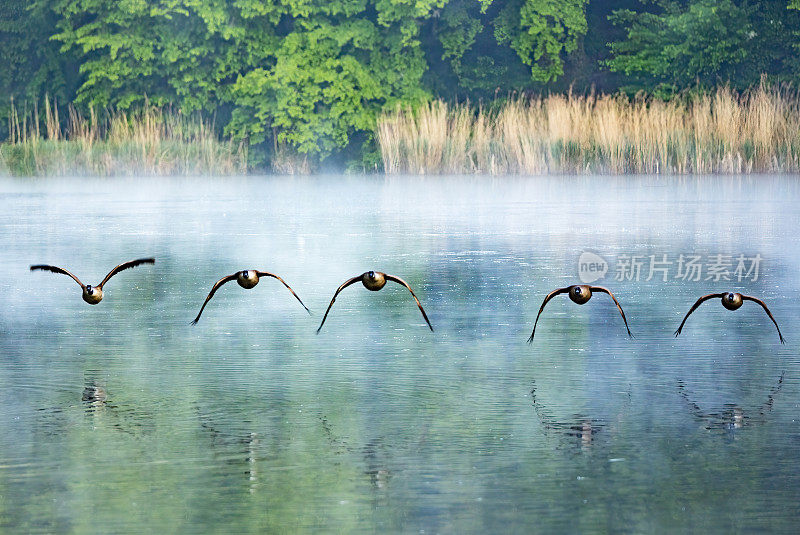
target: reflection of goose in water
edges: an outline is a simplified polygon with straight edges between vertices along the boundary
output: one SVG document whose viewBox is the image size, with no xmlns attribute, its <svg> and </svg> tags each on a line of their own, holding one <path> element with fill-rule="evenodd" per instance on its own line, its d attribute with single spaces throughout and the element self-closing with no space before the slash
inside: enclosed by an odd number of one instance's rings
<svg viewBox="0 0 800 535">
<path fill-rule="evenodd" d="M 215 283 L 203 304 L 197 316 L 191 323 L 193 325 L 197 324 L 207 304 L 221 286 L 235 279 L 239 285 L 246 289 L 251 289 L 257 285 L 261 277 L 272 277 L 280 281 L 294 296 L 306 310 L 310 314 L 309 310 L 290 286 L 279 276 L 268 272 L 255 270 L 243 270 L 238 272 L 224 277 Z"/>
<path fill-rule="evenodd" d="M 531 392 L 532 403 L 536 414 L 546 432 L 552 431 L 566 438 L 568 443 L 579 447 L 583 450 L 588 450 L 592 446 L 595 435 L 605 428 L 607 424 L 604 420 L 592 418 L 581 414 L 575 414 L 574 417 L 566 421 L 558 421 L 546 411 L 540 402 L 536 399 L 536 385 L 534 380 Z"/>
<path fill-rule="evenodd" d="M 710 294 L 700 297 L 690 309 L 685 316 L 681 324 L 675 332 L 676 337 L 680 334 L 685 323 L 688 318 L 701 304 L 707 300 L 715 298 L 721 298 L 722 305 L 729 310 L 735 310 L 742 306 L 743 302 L 747 300 L 758 303 L 764 310 L 775 325 L 779 335 L 780 343 L 785 343 L 777 323 L 767 306 L 763 301 L 757 298 L 733 292 Z"/>
<path fill-rule="evenodd" d="M 260 456 L 261 442 L 259 436 L 256 432 L 242 433 L 228 433 L 220 431 L 211 421 L 209 417 L 201 413 L 199 407 L 195 406 L 200 426 L 210 436 L 213 448 L 221 447 L 233 447 L 237 453 L 244 456 L 244 460 L 247 464 L 248 491 L 253 494 L 259 486 L 259 480 L 258 461 Z M 232 458 L 226 455 L 227 462 L 241 462 L 241 457 Z"/>
<path fill-rule="evenodd" d="M 98 410 L 106 405 L 108 396 L 105 388 L 94 381 L 90 381 L 84 388 L 81 400 L 87 403 L 91 410 Z"/>
<path fill-rule="evenodd" d="M 392 281 L 402 285 L 409 290 L 431 331 L 433 331 L 432 326 L 419 300 L 406 282 L 398 277 L 375 271 L 369 271 L 360 275 L 353 277 L 342 284 L 335 293 L 327 309 L 320 325 L 316 332 L 319 333 L 331 308 L 340 292 L 347 287 L 357 282 L 362 282 L 365 288 L 371 291 L 379 291 L 385 286 L 387 281 Z"/>
<path fill-rule="evenodd" d="M 377 438 L 368 442 L 361 450 L 366 466 L 364 474 L 370 477 L 370 479 L 375 488 L 380 490 L 385 489 L 388 485 L 391 477 L 391 473 L 387 466 L 382 454 L 383 444 L 381 439 Z"/>
<path fill-rule="evenodd" d="M 41 408 L 35 409 L 42 420 L 38 424 L 38 429 L 48 434 L 63 435 L 75 427 L 66 428 L 64 422 L 74 422 L 75 420 L 65 418 L 64 414 L 84 413 L 89 427 L 95 431 L 112 429 L 135 437 L 139 436 L 144 429 L 137 421 L 127 418 L 126 412 L 110 401 L 111 396 L 106 388 L 100 380 L 87 377 L 82 392 L 70 387 L 75 402 L 47 408 Z"/>
<path fill-rule="evenodd" d="M 352 450 L 344 439 L 336 436 L 326 416 L 323 415 L 319 417 L 323 431 L 330 446 L 332 452 L 337 454 L 352 453 Z"/>
<path fill-rule="evenodd" d="M 337 454 L 354 454 L 360 456 L 365 464 L 363 472 L 368 478 L 376 490 L 384 490 L 388 485 L 392 474 L 385 459 L 386 455 L 382 452 L 386 447 L 381 437 L 377 437 L 370 440 L 360 449 L 351 447 L 344 439 L 336 436 L 327 417 L 323 415 L 320 419 L 323 431 L 331 446 L 332 451 Z"/>
<path fill-rule="evenodd" d="M 733 430 L 756 424 L 765 423 L 767 414 L 772 410 L 775 395 L 780 391 L 783 385 L 785 371 L 779 378 L 777 382 L 770 390 L 764 403 L 754 412 L 746 412 L 741 406 L 731 403 L 724 404 L 722 410 L 716 411 L 703 411 L 697 402 L 693 400 L 683 380 L 679 379 L 677 385 L 679 395 L 683 398 L 692 414 L 699 420 L 705 423 L 705 429 L 720 429 Z"/>
<path fill-rule="evenodd" d="M 570 299 L 577 304 L 582 305 L 589 301 L 592 296 L 592 292 L 599 292 L 608 294 L 616 305 L 620 313 L 625 324 L 628 335 L 633 336 L 628 326 L 626 318 L 621 306 L 612 292 L 604 287 L 584 285 L 574 285 L 568 287 L 557 289 L 549 293 L 545 298 L 540 308 L 536 318 L 532 333 L 527 342 L 532 343 L 539 317 L 547 304 L 553 297 L 564 293 L 568 293 Z"/>
<path fill-rule="evenodd" d="M 103 298 L 103 287 L 109 279 L 121 271 L 138 266 L 142 264 L 154 264 L 155 258 L 144 258 L 126 262 L 119 265 L 112 269 L 100 283 L 94 287 L 90 285 L 85 285 L 72 273 L 62 268 L 50 265 L 43 264 L 30 266 L 30 271 L 43 270 L 66 275 L 70 277 L 82 287 L 82 299 L 86 302 L 93 305 L 98 304 Z"/>
<path fill-rule="evenodd" d="M 137 437 L 153 432 L 153 415 L 148 413 L 142 413 L 139 408 L 116 404 L 112 402 L 113 398 L 101 379 L 87 377 L 85 383 L 81 398 L 86 414 L 92 416 L 92 424 L 94 428 L 101 427 L 100 422 L 104 422 L 117 430 L 132 436 Z"/>
</svg>

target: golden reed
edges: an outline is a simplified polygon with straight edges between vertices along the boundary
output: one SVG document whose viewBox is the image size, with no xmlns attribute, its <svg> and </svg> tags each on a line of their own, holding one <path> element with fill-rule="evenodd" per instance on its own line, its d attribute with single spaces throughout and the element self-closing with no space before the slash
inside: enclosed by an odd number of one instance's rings
<svg viewBox="0 0 800 535">
<path fill-rule="evenodd" d="M 188 117 L 178 112 L 146 104 L 136 111 L 104 110 L 99 114 L 91 107 L 86 117 L 70 105 L 66 117 L 66 124 L 62 126 L 57 104 L 45 98 L 42 117 L 38 106 L 20 113 L 12 103 L 8 124 L 9 135 L 7 141 L 0 145 L 0 172 L 20 176 L 69 175 L 229 175 L 243 173 L 247 171 L 247 153 L 245 145 L 219 140 L 211 122 L 196 116 Z"/>
<path fill-rule="evenodd" d="M 491 110 L 466 104 L 449 105 L 441 100 L 428 103 L 414 109 L 400 109 L 382 114 L 378 120 L 376 134 L 386 174 L 538 174 L 555 173 L 674 174 L 799 172 L 800 168 L 800 94 L 787 87 L 769 87 L 763 85 L 740 94 L 724 86 L 710 93 L 686 94 L 668 101 L 640 96 L 630 99 L 624 96 L 567 94 L 542 97 L 510 99 Z"/>
</svg>

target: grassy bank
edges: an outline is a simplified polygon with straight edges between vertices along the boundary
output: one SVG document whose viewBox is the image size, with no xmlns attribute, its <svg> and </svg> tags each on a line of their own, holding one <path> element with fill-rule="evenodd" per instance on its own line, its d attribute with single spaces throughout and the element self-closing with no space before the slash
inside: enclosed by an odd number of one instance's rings
<svg viewBox="0 0 800 535">
<path fill-rule="evenodd" d="M 86 117 L 70 106 L 64 125 L 55 105 L 46 100 L 42 110 L 36 109 L 21 112 L 12 107 L 8 125 L 10 134 L 8 140 L 0 145 L 0 173 L 17 176 L 88 175 L 104 176 L 125 175 L 226 175 L 247 172 L 247 154 L 244 145 L 219 140 L 210 123 L 198 117 L 188 117 L 179 113 L 147 105 L 137 111 L 129 112 L 113 110 L 91 111 Z"/>
<path fill-rule="evenodd" d="M 601 95 L 555 95 L 499 101 L 487 107 L 433 101 L 414 109 L 398 109 L 378 117 L 376 136 L 386 174 L 451 174 L 639 173 L 650 174 L 800 172 L 800 94 L 792 89 L 762 86 L 740 94 L 723 87 L 705 94 L 692 93 L 667 101 L 648 98 Z M 63 115 L 46 99 L 40 109 L 12 110 L 8 122 L 9 138 L 0 145 L 0 173 L 18 176 L 71 175 L 228 175 L 248 172 L 247 146 L 219 138 L 210 121 L 149 105 L 135 111 L 104 110 L 83 115 L 72 107 Z M 268 162 L 274 171 L 282 174 L 311 173 L 314 167 L 310 161 L 286 147 L 275 147 Z"/>
<path fill-rule="evenodd" d="M 413 110 L 401 109 L 382 115 L 378 120 L 377 137 L 386 173 L 435 174 L 483 173 L 493 174 L 594 173 L 726 173 L 800 172 L 800 95 L 794 90 L 761 86 L 741 95 L 723 87 L 711 93 L 687 95 L 667 102 L 653 99 L 603 95 L 554 95 L 531 99 L 519 98 L 508 101 L 491 109 L 435 101 Z"/>
</svg>

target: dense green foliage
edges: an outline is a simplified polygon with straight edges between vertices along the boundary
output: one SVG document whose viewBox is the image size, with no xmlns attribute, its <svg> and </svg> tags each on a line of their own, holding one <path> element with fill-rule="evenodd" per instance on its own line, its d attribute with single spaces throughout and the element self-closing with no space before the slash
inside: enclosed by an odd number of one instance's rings
<svg viewBox="0 0 800 535">
<path fill-rule="evenodd" d="M 1 0 L 0 5 L 0 76 L 0 113 L 5 119 L 8 115 L 12 97 L 24 105 L 40 102 L 46 93 L 62 102 L 73 98 L 78 81 L 76 59 L 73 55 L 60 53 L 58 44 L 50 40 L 58 18 L 46 3 L 32 4 L 26 0 Z M 0 128 L 0 134 L 5 134 L 5 130 Z"/>
<path fill-rule="evenodd" d="M 786 4 L 769 1 L 697 0 L 689 2 L 660 0 L 658 13 L 639 13 L 629 10 L 619 10 L 611 17 L 614 22 L 628 28 L 627 39 L 611 44 L 613 58 L 606 62 L 611 69 L 639 76 L 638 85 L 645 88 L 660 84 L 679 89 L 698 83 L 705 86 L 728 83 L 738 87 L 753 86 L 763 74 L 779 80 L 790 80 L 796 76 L 794 61 L 796 39 L 792 39 L 793 32 L 800 28 L 800 14 L 788 10 Z"/>
<path fill-rule="evenodd" d="M 625 0 L 613 3 L 587 0 L 37 0 L 0 0 L 0 54 L 5 68 L 0 73 L 1 112 L 6 113 L 11 96 L 19 102 L 39 103 L 46 93 L 83 108 L 105 106 L 125 109 L 148 102 L 215 118 L 217 126 L 235 139 L 248 141 L 255 156 L 281 147 L 317 162 L 350 148 L 350 156 L 366 152 L 379 112 L 439 97 L 449 99 L 482 99 L 517 91 L 562 91 L 570 88 L 673 90 L 702 85 L 729 84 L 735 87 L 752 86 L 764 75 L 775 81 L 793 81 L 800 71 L 797 55 L 800 36 L 799 0 Z"/>
</svg>

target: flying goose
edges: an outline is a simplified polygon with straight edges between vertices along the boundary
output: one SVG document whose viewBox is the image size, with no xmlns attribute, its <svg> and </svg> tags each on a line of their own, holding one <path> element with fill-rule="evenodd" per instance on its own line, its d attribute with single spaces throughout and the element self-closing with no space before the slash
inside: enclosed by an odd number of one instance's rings
<svg viewBox="0 0 800 535">
<path fill-rule="evenodd" d="M 592 292 L 601 292 L 610 295 L 619 310 L 626 327 L 629 336 L 633 337 L 627 323 L 625 315 L 619 303 L 611 291 L 605 288 L 598 286 L 578 285 L 574 285 L 568 287 L 557 289 L 549 293 L 545 298 L 538 312 L 532 333 L 527 342 L 531 344 L 534 338 L 536 325 L 541 314 L 547 303 L 554 297 L 560 294 L 567 293 L 572 301 L 580 305 L 584 304 L 590 300 L 592 296 Z"/>
<path fill-rule="evenodd" d="M 765 303 L 761 300 L 757 298 L 733 292 L 720 293 L 710 294 L 700 297 L 690 309 L 685 316 L 681 324 L 675 332 L 676 337 L 680 334 L 685 323 L 689 316 L 705 301 L 714 298 L 721 298 L 722 304 L 727 310 L 735 310 L 742 306 L 744 300 L 754 301 L 760 305 L 775 325 L 779 335 L 780 342 L 784 345 L 785 341 L 782 335 L 776 321 Z"/>
<path fill-rule="evenodd" d="M 103 297 L 103 287 L 108 280 L 116 274 L 124 270 L 138 266 L 142 264 L 155 264 L 155 258 L 144 258 L 126 262 L 119 265 L 109 272 L 103 280 L 97 286 L 85 285 L 72 273 L 62 268 L 50 265 L 34 265 L 30 266 L 30 271 L 43 270 L 66 275 L 70 277 L 82 287 L 82 297 L 85 302 L 94 305 L 99 303 Z"/>
<path fill-rule="evenodd" d="M 328 307 L 320 325 L 317 331 L 317 335 L 323 326 L 327 316 L 337 297 L 340 292 L 347 287 L 359 281 L 370 291 L 379 291 L 384 287 L 387 281 L 393 281 L 402 285 L 408 289 L 415 301 L 431 331 L 434 330 L 419 300 L 406 282 L 398 277 L 375 271 L 369 271 L 352 278 L 343 283 L 336 291 Z"/>
<path fill-rule="evenodd" d="M 246 289 L 251 289 L 257 285 L 260 277 L 273 277 L 280 281 L 294 296 L 306 310 L 310 315 L 310 310 L 307 308 L 299 297 L 294 291 L 281 277 L 269 272 L 254 270 L 243 270 L 222 278 L 213 286 L 202 306 L 197 316 L 190 324 L 196 325 L 200 318 L 206 305 L 220 287 L 226 283 L 235 280 L 242 287 Z"/>
</svg>

